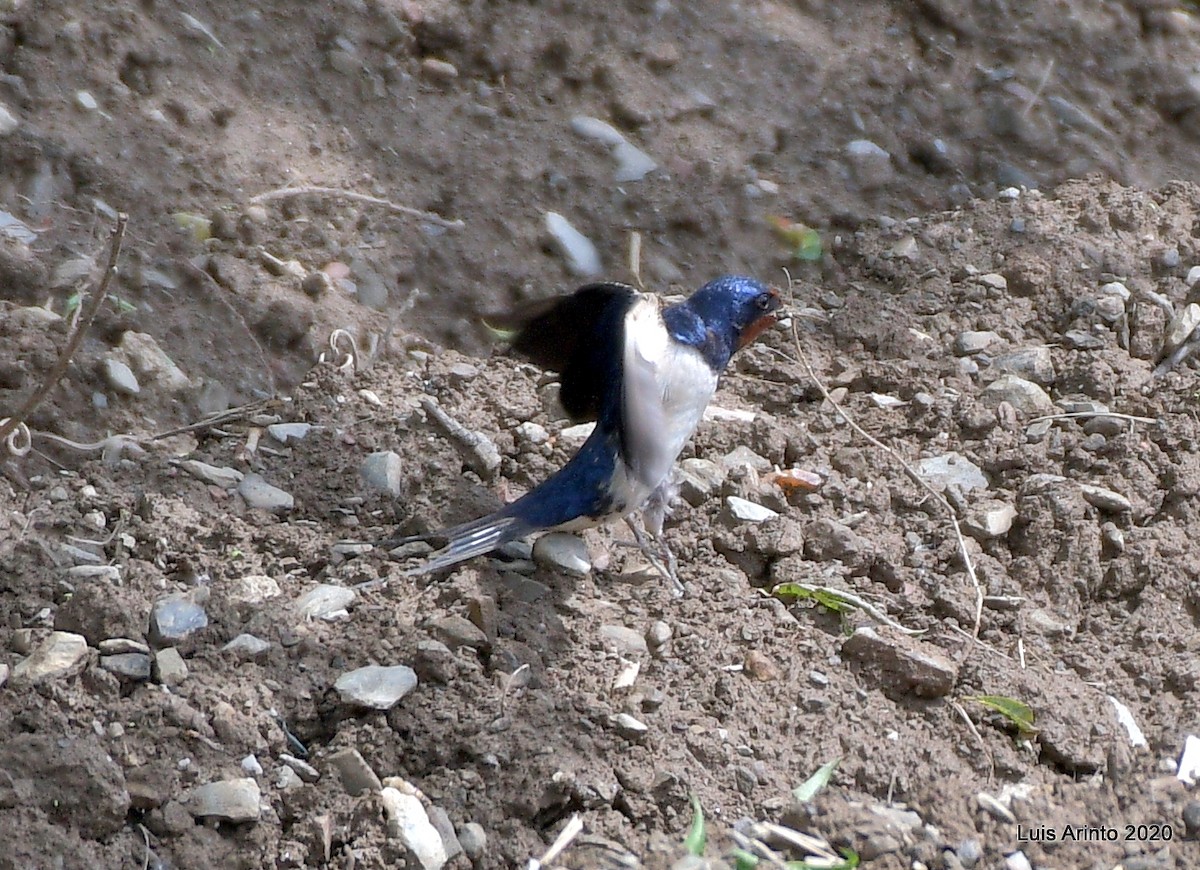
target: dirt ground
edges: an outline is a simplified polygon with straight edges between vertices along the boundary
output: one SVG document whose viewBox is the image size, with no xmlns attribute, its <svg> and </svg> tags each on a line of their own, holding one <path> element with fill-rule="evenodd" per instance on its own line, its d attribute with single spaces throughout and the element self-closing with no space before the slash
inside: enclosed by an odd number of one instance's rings
<svg viewBox="0 0 1200 870">
<path fill-rule="evenodd" d="M 1193 360 L 1162 360 L 1200 315 L 1200 167 L 1200 24 L 1191 5 L 1156 0 L 917 3 L 404 0 L 102 4 L 0 0 L 0 414 L 11 414 L 43 381 L 66 344 L 72 315 L 103 272 L 116 211 L 130 215 L 117 279 L 60 384 L 28 419 L 33 444 L 0 451 L 0 868 L 518 867 L 540 857 L 573 817 L 584 825 L 554 867 L 734 867 L 736 845 L 804 858 L 775 823 L 880 868 L 1186 868 L 1200 866 L 1200 800 L 1176 773 L 1187 737 L 1200 734 L 1200 397 Z M 785 321 L 736 358 L 685 460 L 684 500 L 667 524 L 687 591 L 681 599 L 642 565 L 623 525 L 585 533 L 592 570 L 572 575 L 517 547 L 428 580 L 401 576 L 423 544 L 389 554 L 343 543 L 426 531 L 481 515 L 553 473 L 580 442 L 556 407 L 551 376 L 503 355 L 476 315 L 582 284 L 545 225 L 558 212 L 595 244 L 603 277 L 629 281 L 630 235 L 640 234 L 640 279 L 655 292 L 684 293 L 727 271 L 792 283 Z M 345 676 L 365 665 L 412 667 L 417 685 L 385 711 L 364 708 L 345 693 Z M 843 589 L 869 605 L 842 611 L 771 592 L 785 582 Z M 782 220 L 817 229 L 821 251 L 801 259 L 773 227 Z M 497 452 L 464 447 L 428 413 L 428 397 Z M 685 856 L 694 795 L 707 817 L 707 863 Z M 978 697 L 1017 699 L 1037 717 L 1026 731 Z M 363 585 L 351 599 L 314 611 L 312 589 Z M 831 782 L 812 800 L 791 792 L 835 758 Z M 636 180 L 616 180 L 631 147 L 657 166 Z M 396 454 L 380 489 L 363 474 L 388 450 Z M 818 380 L 856 423 L 894 452 L 869 443 L 824 398 Z M 765 522 L 745 520 L 732 496 L 772 509 Z M 921 469 L 939 497 L 908 476 L 899 460 Z"/>
</svg>

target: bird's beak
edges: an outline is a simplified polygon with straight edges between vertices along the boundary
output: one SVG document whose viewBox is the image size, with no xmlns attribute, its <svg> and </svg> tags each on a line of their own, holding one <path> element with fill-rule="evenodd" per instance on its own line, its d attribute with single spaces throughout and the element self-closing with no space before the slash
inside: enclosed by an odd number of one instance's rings
<svg viewBox="0 0 1200 870">
<path fill-rule="evenodd" d="M 742 331 L 737 344 L 737 351 L 743 348 L 752 342 L 776 322 L 775 314 L 782 305 L 782 300 L 778 288 L 770 287 L 769 291 L 772 304 L 768 311 L 748 325 Z"/>
</svg>

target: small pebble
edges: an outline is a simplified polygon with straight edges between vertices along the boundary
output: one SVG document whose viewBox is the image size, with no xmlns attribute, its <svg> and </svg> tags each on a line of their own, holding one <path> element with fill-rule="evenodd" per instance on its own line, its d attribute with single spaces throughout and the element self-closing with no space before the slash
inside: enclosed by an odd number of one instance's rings
<svg viewBox="0 0 1200 870">
<path fill-rule="evenodd" d="M 12 668 L 11 676 L 14 683 L 30 684 L 72 676 L 84 666 L 88 648 L 87 641 L 82 635 L 61 631 L 54 631 L 25 658 Z"/>
<path fill-rule="evenodd" d="M 208 617 L 203 607 L 186 595 L 173 595 L 158 600 L 152 607 L 149 619 L 148 639 L 151 645 L 157 647 L 173 646 L 188 639 L 208 626 Z"/>
<path fill-rule="evenodd" d="M 588 574 L 592 569 L 592 565 L 585 542 L 578 536 L 565 532 L 550 532 L 538 538 L 533 547 L 532 555 L 535 563 L 552 570 L 560 570 L 570 574 L 581 576 Z"/>
<path fill-rule="evenodd" d="M 282 444 L 286 444 L 290 441 L 300 441 L 305 439 L 313 429 L 312 424 L 301 422 L 271 424 L 267 426 L 267 432 L 270 437 Z"/>
<path fill-rule="evenodd" d="M 237 487 L 237 491 L 245 501 L 250 508 L 275 513 L 284 513 L 292 510 L 294 506 L 294 499 L 291 494 L 268 483 L 257 473 L 246 474 Z"/>
<path fill-rule="evenodd" d="M 114 358 L 109 357 L 104 360 L 103 369 L 104 377 L 110 388 L 119 394 L 129 396 L 135 396 L 140 394 L 141 388 L 137 378 L 128 365 Z"/>
<path fill-rule="evenodd" d="M 332 620 L 343 618 L 348 615 L 346 610 L 358 597 L 354 589 L 330 584 L 320 584 L 301 596 L 294 605 L 296 612 L 305 620 L 317 619 Z"/>
<path fill-rule="evenodd" d="M 303 782 L 310 783 L 316 783 L 320 778 L 320 773 L 311 765 L 304 761 L 289 754 L 281 753 L 278 758 L 286 765 L 294 770 Z"/>
<path fill-rule="evenodd" d="M 618 713 L 610 719 L 617 733 L 626 739 L 633 741 L 640 741 L 649 733 L 649 727 L 628 713 Z"/>
<path fill-rule="evenodd" d="M 232 468 L 215 466 L 196 460 L 186 460 L 178 464 L 187 472 L 203 482 L 225 489 L 231 489 L 237 486 L 243 479 L 245 475 L 240 471 Z"/>
<path fill-rule="evenodd" d="M 348 794 L 355 797 L 367 792 L 379 792 L 382 788 L 379 778 L 357 749 L 350 747 L 329 755 L 328 762 L 339 774 L 343 787 Z"/>
<path fill-rule="evenodd" d="M 889 152 L 870 140 L 860 139 L 849 142 L 844 152 L 855 179 L 861 188 L 869 190 L 885 185 L 893 179 L 895 173 Z"/>
<path fill-rule="evenodd" d="M 403 463 L 401 457 L 393 451 L 378 451 L 370 454 L 364 459 L 360 468 L 360 474 L 369 487 L 397 498 L 402 494 L 403 474 Z"/>
<path fill-rule="evenodd" d="M 1053 402 L 1043 388 L 1030 380 L 1012 375 L 1005 375 L 990 384 L 982 391 L 981 400 L 987 407 L 995 408 L 1003 402 L 1007 402 L 1020 413 L 1032 416 L 1050 413 L 1054 410 Z"/>
<path fill-rule="evenodd" d="M 565 260 L 569 271 L 574 275 L 585 279 L 598 277 L 603 271 L 599 253 L 594 244 L 580 232 L 563 216 L 555 212 L 546 212 L 545 217 L 545 227 L 556 243 L 561 254 Z"/>
<path fill-rule="evenodd" d="M 482 826 L 474 822 L 469 822 L 460 827 L 457 833 L 459 841 L 467 857 L 474 863 L 478 862 L 485 854 L 487 843 L 486 833 Z"/>
<path fill-rule="evenodd" d="M 1133 511 L 1133 504 L 1129 499 L 1122 495 L 1106 488 L 1088 484 L 1079 484 L 1084 499 L 1090 504 L 1101 510 L 1118 513 Z"/>
<path fill-rule="evenodd" d="M 136 652 L 131 652 L 105 656 L 101 656 L 100 663 L 103 668 L 115 674 L 122 679 L 133 682 L 141 682 L 150 680 L 152 660 L 148 654 Z"/>
<path fill-rule="evenodd" d="M 179 685 L 187 678 L 189 671 L 181 655 L 174 646 L 156 651 L 154 658 L 154 672 L 159 683 L 168 687 Z"/>
<path fill-rule="evenodd" d="M 257 758 L 254 754 L 249 754 L 241 760 L 240 765 L 243 771 L 252 776 L 263 776 L 264 770 Z"/>
<path fill-rule="evenodd" d="M 777 512 L 764 506 L 736 496 L 727 496 L 726 501 L 726 506 L 728 510 L 728 516 L 735 522 L 761 523 L 779 516 Z"/>
<path fill-rule="evenodd" d="M 342 674 L 333 686 L 345 704 L 379 710 L 388 710 L 415 688 L 418 681 L 415 672 L 410 668 L 402 665 L 390 666 L 371 665 Z"/>
<path fill-rule="evenodd" d="M 419 798 L 390 786 L 382 789 L 380 796 L 387 821 L 387 833 L 390 838 L 399 840 L 425 870 L 439 870 L 447 861 L 444 843 L 441 836 L 431 822 L 428 815 Z"/>
<path fill-rule="evenodd" d="M 200 786 L 193 790 L 188 801 L 188 807 L 195 817 L 203 819 L 208 818 L 237 823 L 258 821 L 261 807 L 261 795 L 257 782 L 252 778 L 242 778 L 215 782 Z"/>
<path fill-rule="evenodd" d="M 250 661 L 262 658 L 271 648 L 271 643 L 248 633 L 241 633 L 231 640 L 222 647 L 222 652 L 229 654 L 242 661 Z"/>
</svg>

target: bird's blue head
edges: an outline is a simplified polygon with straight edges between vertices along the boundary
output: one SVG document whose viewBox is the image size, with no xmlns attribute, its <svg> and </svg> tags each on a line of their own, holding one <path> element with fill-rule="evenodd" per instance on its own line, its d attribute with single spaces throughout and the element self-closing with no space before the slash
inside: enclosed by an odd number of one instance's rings
<svg viewBox="0 0 1200 870">
<path fill-rule="evenodd" d="M 735 352 L 748 344 L 774 323 L 774 313 L 782 304 L 779 291 L 747 276 L 727 275 L 718 278 L 706 284 L 684 302 L 664 310 L 662 317 L 673 337 L 698 349 L 715 371 L 721 371 Z"/>
</svg>

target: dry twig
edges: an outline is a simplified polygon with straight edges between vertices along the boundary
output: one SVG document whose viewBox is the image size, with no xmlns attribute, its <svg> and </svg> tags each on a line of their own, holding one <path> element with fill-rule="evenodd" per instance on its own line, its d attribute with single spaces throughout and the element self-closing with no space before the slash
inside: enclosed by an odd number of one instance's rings
<svg viewBox="0 0 1200 870">
<path fill-rule="evenodd" d="M 979 743 L 983 750 L 988 761 L 989 768 L 988 783 L 992 782 L 995 775 L 995 760 L 986 742 L 977 728 L 961 704 L 954 700 L 950 700 L 949 704 L 956 711 L 966 724 Z"/>
<path fill-rule="evenodd" d="M 99 285 L 82 310 L 77 324 L 66 345 L 40 387 L 36 389 L 13 415 L 0 421 L 0 444 L 10 444 L 11 434 L 20 427 L 24 427 L 29 416 L 49 395 L 64 375 L 74 354 L 98 313 L 107 294 L 110 283 L 117 270 L 117 263 L 128 219 L 126 214 L 120 212 L 110 238 L 109 257 Z M 26 427 L 25 439 L 28 443 L 29 434 Z"/>
<path fill-rule="evenodd" d="M 383 207 L 394 213 L 417 218 L 449 229 L 460 229 L 466 225 L 462 220 L 444 218 L 436 214 L 400 204 L 384 199 L 337 188 L 318 186 L 300 186 L 279 189 L 256 195 L 248 201 L 253 204 L 259 204 L 270 201 L 306 195 L 333 197 Z"/>
</svg>

